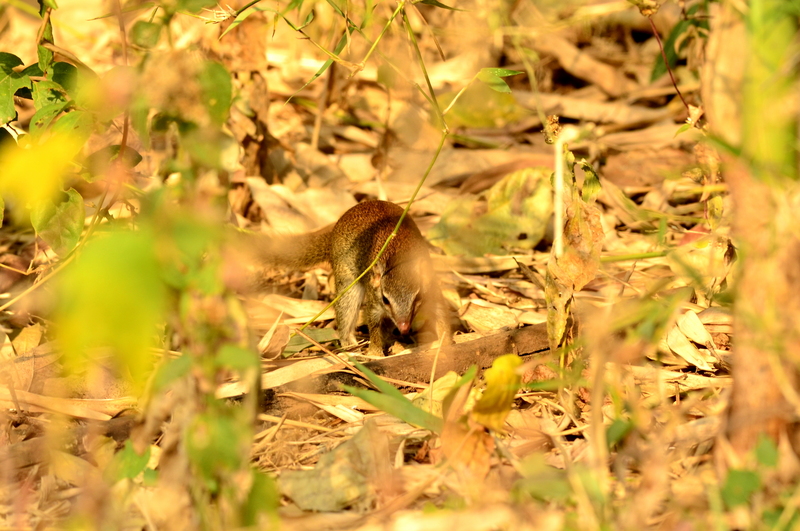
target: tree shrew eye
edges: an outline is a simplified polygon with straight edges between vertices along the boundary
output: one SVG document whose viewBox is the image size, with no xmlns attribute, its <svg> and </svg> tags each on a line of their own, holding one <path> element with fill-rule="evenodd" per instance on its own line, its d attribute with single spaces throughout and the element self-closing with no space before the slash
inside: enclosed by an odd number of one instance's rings
<svg viewBox="0 0 800 531">
<path fill-rule="evenodd" d="M 382 295 L 382 298 L 383 302 L 386 306 L 390 306 L 390 302 L 388 298 L 384 295 Z"/>
</svg>

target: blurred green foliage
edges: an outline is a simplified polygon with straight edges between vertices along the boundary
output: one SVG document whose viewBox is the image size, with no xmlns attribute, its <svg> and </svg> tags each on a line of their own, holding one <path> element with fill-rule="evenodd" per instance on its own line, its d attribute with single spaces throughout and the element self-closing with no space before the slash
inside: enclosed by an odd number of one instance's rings
<svg viewBox="0 0 800 531">
<path fill-rule="evenodd" d="M 152 364 L 150 349 L 155 345 L 156 325 L 163 321 L 166 291 L 161 278 L 159 265 L 154 252 L 156 241 L 153 231 L 140 226 L 138 231 L 123 230 L 110 232 L 89 242 L 78 259 L 57 278 L 55 300 L 57 307 L 55 320 L 61 344 L 69 360 L 75 363 L 90 355 L 108 356 L 107 352 L 99 349 L 110 348 L 122 376 L 129 370 L 131 381 L 141 389 Z"/>
<path fill-rule="evenodd" d="M 169 480 L 183 482 L 205 527 L 227 528 L 259 524 L 259 515 L 273 510 L 278 499 L 272 479 L 250 467 L 249 450 L 252 442 L 260 364 L 238 300 L 221 281 L 225 194 L 223 187 L 201 190 L 201 183 L 221 180 L 221 170 L 231 165 L 228 152 L 235 142 L 224 129 L 234 97 L 230 74 L 222 64 L 159 47 L 164 35 L 171 36 L 170 20 L 178 13 L 194 13 L 217 4 L 207 0 L 179 0 L 152 3 L 149 21 L 139 20 L 130 27 L 128 39 L 140 52 L 132 54 L 136 65 L 114 68 L 100 77 L 86 67 L 57 62 L 47 44 L 53 43 L 52 20 L 58 16 L 55 2 L 40 5 L 43 24 L 36 63 L 24 68 L 23 60 L 10 52 L 0 52 L 0 121 L 15 119 L 14 97 L 30 99 L 34 109 L 29 134 L 0 150 L 0 197 L 14 210 L 14 221 L 24 229 L 28 225 L 60 258 L 47 295 L 53 299 L 53 326 L 67 369 L 86 376 L 99 364 L 143 396 L 143 417 L 158 415 L 158 403 L 167 393 L 181 393 L 183 403 L 170 424 L 180 427 L 179 454 L 189 458 L 181 475 L 175 476 L 174 465 Z M 169 137 L 173 150 L 158 171 L 155 181 L 171 176 L 171 181 L 141 190 L 132 170 L 143 158 L 124 139 L 87 153 L 89 138 L 115 132 L 126 112 L 145 146 L 151 147 L 152 136 Z M 143 481 L 157 489 L 163 478 L 147 466 L 151 453 L 149 447 L 140 455 L 128 440 L 103 473 L 109 485 L 125 479 L 129 489 Z M 238 403 L 216 400 L 213 390 L 223 376 L 237 376 L 248 385 L 249 397 Z M 99 198 L 85 198 L 70 183 L 101 183 L 103 192 Z M 125 201 L 134 217 L 117 216 L 108 207 Z M 173 348 L 182 350 L 180 357 L 160 359 L 155 353 Z M 109 98 L 110 88 L 124 95 L 122 102 Z"/>
</svg>

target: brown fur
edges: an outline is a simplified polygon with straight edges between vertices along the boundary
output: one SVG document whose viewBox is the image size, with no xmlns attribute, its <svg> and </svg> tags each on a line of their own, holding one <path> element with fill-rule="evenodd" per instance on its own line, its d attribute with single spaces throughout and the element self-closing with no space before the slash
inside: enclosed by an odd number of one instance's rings
<svg viewBox="0 0 800 531">
<path fill-rule="evenodd" d="M 355 335 L 359 309 L 364 305 L 366 322 L 370 332 L 370 354 L 382 354 L 391 332 L 388 322 L 393 322 L 402 334 L 410 334 L 415 315 L 422 313 L 429 323 L 435 322 L 438 336 L 448 342 L 451 338 L 445 305 L 432 265 L 427 243 L 412 219 L 407 216 L 371 272 L 342 296 L 335 306 L 337 326 L 343 347 L 356 344 Z M 403 211 L 401 207 L 385 201 L 368 201 L 358 204 L 349 210 L 333 225 L 314 232 L 296 236 L 265 239 L 258 252 L 264 262 L 269 265 L 295 269 L 307 269 L 323 262 L 329 262 L 332 266 L 337 294 L 341 292 L 370 265 L 395 227 Z"/>
</svg>

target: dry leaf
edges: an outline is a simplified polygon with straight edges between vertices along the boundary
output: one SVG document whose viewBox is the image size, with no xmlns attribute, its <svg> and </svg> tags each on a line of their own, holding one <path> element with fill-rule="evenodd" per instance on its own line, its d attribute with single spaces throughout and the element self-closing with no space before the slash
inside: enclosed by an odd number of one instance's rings
<svg viewBox="0 0 800 531">
<path fill-rule="evenodd" d="M 33 324 L 33 325 L 23 328 L 12 342 L 15 352 L 18 357 L 29 352 L 29 351 L 38 346 L 41 340 L 43 333 L 42 325 L 38 323 Z"/>
<path fill-rule="evenodd" d="M 630 92 L 638 88 L 636 82 L 626 77 L 622 71 L 612 66 L 595 59 L 589 54 L 583 51 L 567 40 L 551 33 L 535 39 L 534 46 L 537 50 L 556 57 L 563 68 L 575 76 L 595 84 L 601 88 L 608 94 L 612 96 L 619 96 Z"/>
<path fill-rule="evenodd" d="M 698 344 L 709 347 L 709 349 L 716 349 L 713 339 L 710 334 L 706 329 L 696 313 L 692 311 L 686 311 L 677 321 L 677 325 L 681 332 L 689 339 Z"/>
<path fill-rule="evenodd" d="M 714 369 L 711 364 L 717 360 L 711 356 L 707 357 L 702 354 L 695 345 L 690 342 L 677 326 L 674 326 L 667 335 L 667 343 L 670 349 L 676 354 L 691 364 L 702 370 L 713 371 Z"/>
<path fill-rule="evenodd" d="M 439 417 L 443 417 L 443 402 L 455 384 L 461 378 L 458 374 L 452 371 L 448 371 L 447 373 L 434 381 L 433 385 L 415 395 L 411 400 L 414 406 Z"/>
<path fill-rule="evenodd" d="M 730 271 L 731 263 L 727 257 L 731 241 L 727 238 L 709 235 L 680 246 L 668 255 L 669 265 L 673 272 L 680 277 L 696 278 L 702 281 L 705 286 L 710 287 L 713 282 L 720 281 L 726 277 Z"/>
<path fill-rule="evenodd" d="M 438 224 L 428 232 L 430 240 L 450 255 L 483 256 L 489 254 L 504 254 L 508 250 L 517 248 L 528 249 L 535 247 L 544 235 L 552 212 L 552 194 L 549 178 L 550 170 L 545 168 L 530 168 L 510 173 L 481 196 L 463 196 L 453 199 L 444 212 Z"/>
<path fill-rule="evenodd" d="M 481 481 L 490 471 L 490 459 L 495 447 L 493 437 L 481 426 L 469 430 L 463 422 L 446 422 L 440 438 L 441 444 L 441 452 L 447 460 L 448 464 L 457 470 L 469 473 L 473 481 Z"/>
<path fill-rule="evenodd" d="M 516 327 L 518 322 L 517 314 L 521 312 L 515 312 L 504 306 L 491 304 L 479 299 L 470 301 L 464 312 L 460 314 L 460 318 L 469 325 L 470 328 L 480 333 L 486 333 L 506 328 Z"/>
<path fill-rule="evenodd" d="M 575 193 L 567 210 L 567 219 L 564 231 L 565 248 L 561 257 L 556 257 L 554 248 L 547 266 L 545 297 L 548 304 L 547 324 L 551 350 L 555 350 L 561 343 L 569 316 L 569 310 L 574 293 L 582 288 L 595 277 L 600 264 L 600 253 L 604 236 L 599 209 L 594 205 L 585 203 Z"/>
<path fill-rule="evenodd" d="M 599 102 L 594 100 L 559 94 L 536 93 L 514 90 L 514 96 L 519 104 L 531 109 L 541 108 L 547 115 L 555 114 L 563 118 L 572 118 L 587 122 L 599 123 L 632 124 L 653 123 L 669 118 L 674 114 L 671 109 L 663 108 L 652 108 L 616 102 Z M 672 127 L 677 130 L 677 125 Z M 604 139 L 612 135 L 606 135 Z M 674 138 L 674 129 L 672 134 Z"/>
<path fill-rule="evenodd" d="M 270 329 L 258 343 L 257 348 L 262 357 L 269 360 L 273 360 L 279 357 L 288 343 L 289 339 L 289 328 L 284 325 L 279 325 L 282 314 L 275 321 Z"/>
<path fill-rule="evenodd" d="M 379 431 L 374 422 L 367 421 L 364 426 L 354 437 L 323 456 L 312 470 L 288 471 L 281 474 L 278 479 L 279 490 L 303 510 L 320 511 L 339 511 L 349 507 L 363 510 L 374 506 L 380 496 L 389 494 L 393 488 L 387 437 Z"/>
</svg>

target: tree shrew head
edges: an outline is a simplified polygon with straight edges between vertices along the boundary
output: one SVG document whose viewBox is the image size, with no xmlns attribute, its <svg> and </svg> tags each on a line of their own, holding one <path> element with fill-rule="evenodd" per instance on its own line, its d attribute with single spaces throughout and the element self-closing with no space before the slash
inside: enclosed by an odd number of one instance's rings
<svg viewBox="0 0 800 531">
<path fill-rule="evenodd" d="M 382 299 L 388 313 L 402 335 L 410 334 L 414 317 L 419 306 L 424 292 L 422 288 L 425 281 L 425 269 L 421 260 L 409 260 L 396 265 L 382 275 L 380 284 Z"/>
</svg>

